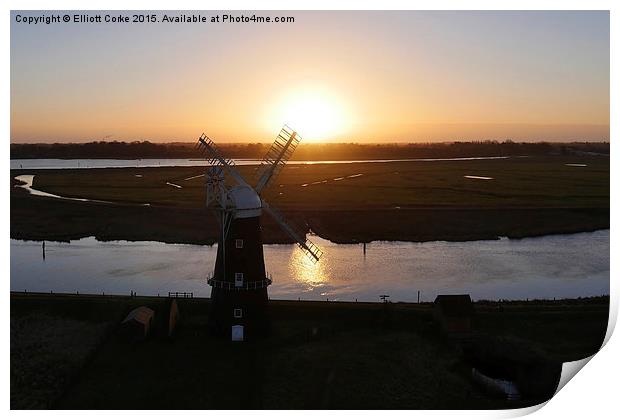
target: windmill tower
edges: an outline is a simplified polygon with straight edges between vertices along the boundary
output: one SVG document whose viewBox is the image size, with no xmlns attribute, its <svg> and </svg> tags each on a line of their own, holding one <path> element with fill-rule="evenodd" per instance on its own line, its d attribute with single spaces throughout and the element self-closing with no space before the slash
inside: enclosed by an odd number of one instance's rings
<svg viewBox="0 0 620 420">
<path fill-rule="evenodd" d="M 207 206 L 214 210 L 220 226 L 220 237 L 213 276 L 207 280 L 212 287 L 209 326 L 214 333 L 242 340 L 267 333 L 269 328 L 267 287 L 273 282 L 266 274 L 261 233 L 260 217 L 263 212 L 268 213 L 311 259 L 316 262 L 322 254 L 318 247 L 290 226 L 281 215 L 261 198 L 261 193 L 278 175 L 295 150 L 301 139 L 297 132 L 285 125 L 268 151 L 258 168 L 256 185 L 252 187 L 238 172 L 233 161 L 222 156 L 211 139 L 204 134 L 199 138 L 197 146 L 204 154 L 210 165 L 207 171 Z M 226 174 L 229 178 L 233 186 L 226 185 Z"/>
</svg>

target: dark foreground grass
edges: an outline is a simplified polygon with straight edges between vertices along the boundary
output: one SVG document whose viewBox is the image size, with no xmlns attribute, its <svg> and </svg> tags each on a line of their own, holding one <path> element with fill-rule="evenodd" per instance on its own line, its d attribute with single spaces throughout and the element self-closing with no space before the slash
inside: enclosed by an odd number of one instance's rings
<svg viewBox="0 0 620 420">
<path fill-rule="evenodd" d="M 273 205 L 279 208 L 303 230 L 315 232 L 335 242 L 366 242 L 376 240 L 406 240 L 410 241 L 494 239 L 501 236 L 516 238 L 557 233 L 570 233 L 609 228 L 609 157 L 570 157 L 550 156 L 482 161 L 362 163 L 310 165 L 288 165 L 277 180 L 265 193 L 265 198 Z M 204 208 L 205 198 L 204 178 L 195 176 L 205 172 L 201 167 L 139 168 L 11 171 L 11 237 L 17 239 L 69 240 L 89 236 L 104 240 L 120 239 L 209 244 L 217 240 L 215 217 Z M 112 201 L 118 204 L 102 204 L 64 201 L 31 196 L 16 186 L 15 176 L 24 173 L 35 174 L 35 188 L 64 196 Z M 263 217 L 264 241 L 269 244 L 290 241 L 269 217 Z M 254 167 L 238 166 L 243 175 L 252 180 Z M 492 180 L 466 179 L 465 175 L 486 176 Z M 585 167 L 566 166 L 567 162 L 585 164 Z"/>
<path fill-rule="evenodd" d="M 458 347 L 439 334 L 433 322 L 430 304 L 389 304 L 271 301 L 270 308 L 273 330 L 269 338 L 247 343 L 232 343 L 207 334 L 208 299 L 179 299 L 182 321 L 173 339 L 165 338 L 162 314 L 166 305 L 165 298 L 61 296 L 13 294 L 11 298 L 11 408 L 150 408 L 154 409 L 255 408 L 337 408 L 484 409 L 526 406 L 541 402 L 540 397 L 510 402 L 486 394 L 470 381 L 471 368 Z M 596 353 L 602 342 L 607 324 L 608 298 L 569 301 L 501 304 L 476 303 L 475 334 L 519 342 L 526 352 L 544 353 L 551 364 L 578 359 Z M 132 344 L 122 339 L 115 328 L 129 309 L 146 304 L 159 314 L 154 336 L 143 342 Z M 63 334 L 62 326 L 80 323 L 79 334 Z M 46 325 L 51 332 L 41 335 L 37 325 Z M 487 344 L 490 352 L 496 344 Z"/>
</svg>

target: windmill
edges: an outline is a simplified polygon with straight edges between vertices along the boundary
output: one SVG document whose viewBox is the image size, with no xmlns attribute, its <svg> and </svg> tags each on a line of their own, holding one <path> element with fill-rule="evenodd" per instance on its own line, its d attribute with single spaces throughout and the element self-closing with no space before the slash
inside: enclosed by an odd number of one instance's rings
<svg viewBox="0 0 620 420">
<path fill-rule="evenodd" d="M 231 337 L 235 340 L 265 334 L 269 329 L 269 320 L 267 311 L 268 299 L 267 288 L 273 281 L 266 274 L 261 233 L 260 216 L 264 212 L 270 215 L 297 244 L 304 253 L 316 263 L 323 252 L 314 244 L 290 225 L 283 217 L 262 198 L 261 194 L 279 174 L 301 140 L 300 135 L 285 124 L 258 167 L 256 184 L 253 188 L 236 169 L 233 161 L 222 156 L 211 139 L 203 133 L 198 140 L 197 147 L 204 155 L 210 165 L 206 173 L 207 207 L 213 209 L 218 219 L 220 234 L 214 271 L 207 283 L 212 286 L 209 322 L 210 329 L 217 334 Z M 231 186 L 226 183 L 226 175 L 230 176 Z"/>
</svg>

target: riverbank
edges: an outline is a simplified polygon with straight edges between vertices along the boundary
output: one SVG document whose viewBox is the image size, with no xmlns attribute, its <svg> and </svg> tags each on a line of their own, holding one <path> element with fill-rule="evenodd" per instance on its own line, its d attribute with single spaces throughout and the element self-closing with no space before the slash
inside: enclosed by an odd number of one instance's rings
<svg viewBox="0 0 620 420">
<path fill-rule="evenodd" d="M 469 409 L 514 408 L 539 403 L 540 397 L 510 401 L 488 395 L 470 381 L 471 367 L 459 349 L 441 335 L 433 321 L 431 304 L 392 304 L 270 301 L 273 331 L 270 337 L 251 343 L 231 343 L 206 334 L 209 299 L 178 299 L 182 321 L 173 340 L 157 334 L 143 343 L 129 344 L 115 334 L 119 322 L 134 306 L 147 305 L 160 314 L 166 305 L 166 298 L 141 297 L 28 294 L 12 293 L 11 298 L 11 408 L 148 408 L 152 409 L 225 408 L 386 408 Z M 556 301 L 480 302 L 474 303 L 473 327 L 477 335 L 491 338 L 499 343 L 508 342 L 530 354 L 542 354 L 552 367 L 566 361 L 584 358 L 596 352 L 602 343 L 607 324 L 609 299 L 604 297 Z"/>
<path fill-rule="evenodd" d="M 379 240 L 424 241 L 442 240 L 455 241 L 524 237 L 609 229 L 609 157 L 579 157 L 577 164 L 560 155 L 542 158 L 516 158 L 486 161 L 360 163 L 287 166 L 275 184 L 266 191 L 264 199 L 278 208 L 302 231 L 311 231 L 335 243 L 355 243 Z M 11 171 L 11 238 L 20 239 L 64 241 L 92 236 L 100 240 L 151 240 L 169 243 L 214 244 L 218 238 L 215 217 L 205 207 L 204 168 L 194 167 L 138 168 Z M 30 195 L 14 177 L 25 174 L 34 175 L 34 188 L 59 196 L 113 202 L 80 202 Z M 290 238 L 268 217 L 262 217 L 264 243 L 290 243 Z M 240 167 L 239 171 L 250 180 L 253 176 L 254 166 Z"/>
</svg>

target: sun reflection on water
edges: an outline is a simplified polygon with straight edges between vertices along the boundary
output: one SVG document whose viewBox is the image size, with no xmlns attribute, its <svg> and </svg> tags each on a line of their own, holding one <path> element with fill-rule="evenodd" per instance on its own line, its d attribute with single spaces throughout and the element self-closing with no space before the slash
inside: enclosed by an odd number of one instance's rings
<svg viewBox="0 0 620 420">
<path fill-rule="evenodd" d="M 329 283 L 331 279 L 329 274 L 328 265 L 324 255 L 320 260 L 315 263 L 299 248 L 295 247 L 289 260 L 289 271 L 291 278 L 298 282 L 302 283 L 306 285 L 306 290 L 310 291 L 317 287 L 323 286 Z"/>
</svg>

